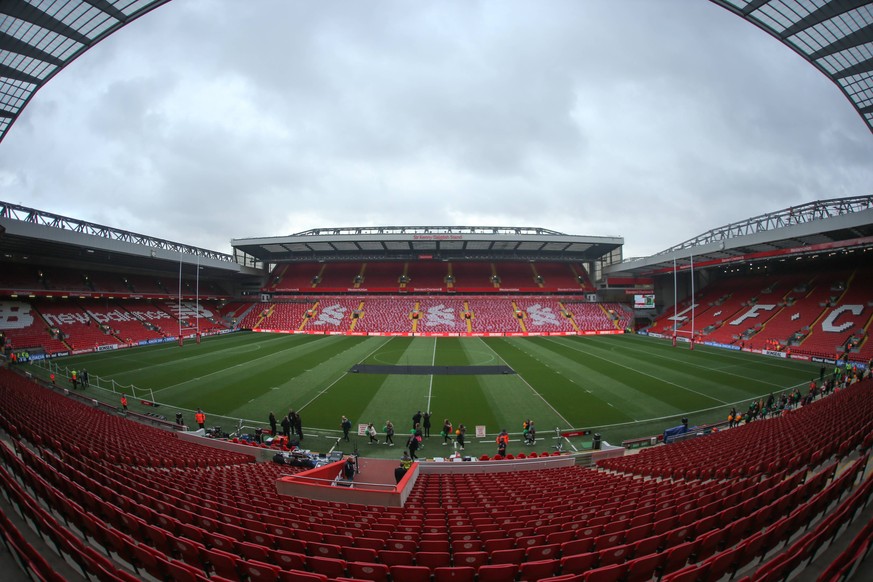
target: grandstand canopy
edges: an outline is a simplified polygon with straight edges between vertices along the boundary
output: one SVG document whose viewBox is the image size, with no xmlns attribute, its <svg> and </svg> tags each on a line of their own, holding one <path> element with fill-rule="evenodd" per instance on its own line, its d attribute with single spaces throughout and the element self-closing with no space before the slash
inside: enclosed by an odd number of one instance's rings
<svg viewBox="0 0 873 582">
<path fill-rule="evenodd" d="M 0 1 L 0 141 L 38 90 L 62 69 L 86 51 L 117 30 L 169 0 L 42 0 L 38 2 L 26 2 L 22 0 Z"/>
<path fill-rule="evenodd" d="M 539 228 L 513 227 L 470 227 L 466 226 L 396 227 L 397 226 L 316 229 L 286 236 L 242 239 L 230 241 L 235 250 L 267 263 L 299 261 L 376 260 L 402 260 L 423 259 L 446 260 L 539 260 L 587 262 L 598 259 L 621 248 L 624 242 L 622 237 L 576 236 Z"/>
<path fill-rule="evenodd" d="M 862 117 L 873 132 L 873 4 L 868 0 L 822 0 L 798 1 L 772 0 L 711 0 L 769 33 L 802 56 L 839 87 Z"/>
<path fill-rule="evenodd" d="M 200 266 L 202 274 L 228 275 L 243 270 L 230 255 L 58 215 L 0 201 L 0 264 L 7 262 L 41 264 L 62 264 L 71 266 L 76 263 L 98 263 L 107 268 L 135 268 L 151 270 L 177 270 L 180 263 Z"/>
<path fill-rule="evenodd" d="M 648 276 L 672 271 L 675 265 L 679 269 L 696 268 L 732 265 L 763 260 L 782 259 L 791 256 L 823 254 L 873 247 L 873 195 L 817 201 L 758 216 L 710 230 L 698 236 L 648 257 L 630 258 L 606 269 L 606 274 L 614 276 Z"/>
</svg>

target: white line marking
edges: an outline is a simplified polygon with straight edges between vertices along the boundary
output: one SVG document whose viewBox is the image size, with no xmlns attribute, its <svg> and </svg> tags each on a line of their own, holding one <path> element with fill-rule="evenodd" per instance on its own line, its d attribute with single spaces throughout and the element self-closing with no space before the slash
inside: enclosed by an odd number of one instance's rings
<svg viewBox="0 0 873 582">
<path fill-rule="evenodd" d="M 429 413 L 430 411 L 434 374 L 431 374 L 430 376 L 428 392 L 427 403 L 425 410 Z M 435 359 L 437 343 L 437 339 L 438 338 L 434 337 L 434 344 L 432 360 L 432 366 L 435 366 Z"/>
<path fill-rule="evenodd" d="M 572 427 L 572 424 L 562 415 L 538 392 L 519 374 L 515 375 L 537 396 L 564 422 L 565 422 L 567 427 Z M 490 350 L 496 355 L 499 360 L 509 367 L 506 361 L 495 351 L 480 337 L 478 339 Z"/>
<path fill-rule="evenodd" d="M 665 380 L 665 379 L 619 363 L 609 360 L 589 351 L 578 349 L 575 346 L 549 338 L 545 339 L 566 347 L 573 350 L 610 363 L 614 366 L 618 366 L 655 379 L 674 386 L 681 389 L 698 394 L 707 398 L 721 403 L 726 406 L 728 403 L 709 394 L 703 393 L 670 381 Z"/>
<path fill-rule="evenodd" d="M 222 368 L 201 377 L 198 377 L 175 384 L 159 388 L 154 390 L 155 393 L 158 393 L 191 383 L 200 381 L 204 378 L 222 374 L 227 372 L 227 368 Z M 302 346 L 311 345 L 308 343 L 306 344 L 296 344 L 288 348 L 284 348 L 276 352 L 250 360 L 244 365 L 249 365 L 260 360 L 274 357 L 289 350 L 294 350 Z M 179 360 L 179 362 L 187 360 Z"/>
<path fill-rule="evenodd" d="M 724 367 L 715 367 L 697 364 L 678 358 L 662 355 L 645 349 L 627 348 L 627 350 L 646 354 L 656 358 L 664 359 L 673 362 L 680 362 L 683 366 L 699 368 L 710 370 L 716 370 L 728 375 L 734 376 L 743 380 L 754 382 L 782 389 L 781 385 L 754 377 L 725 371 L 729 368 L 743 367 L 743 362 Z M 739 358 L 729 351 L 725 350 L 724 354 L 720 353 L 716 355 L 727 357 L 734 359 Z M 795 371 L 799 368 L 780 365 L 776 365 L 776 367 Z M 766 361 L 755 362 L 765 364 Z M 744 364 L 748 366 L 748 360 Z"/>
<path fill-rule="evenodd" d="M 330 389 L 334 385 L 346 376 L 348 375 L 348 371 L 346 371 L 316 395 L 302 406 L 296 409 L 298 412 L 304 409 L 319 397 Z M 389 343 L 396 336 L 390 336 L 387 341 L 381 344 L 363 358 L 364 361 L 371 356 L 377 351 Z"/>
</svg>

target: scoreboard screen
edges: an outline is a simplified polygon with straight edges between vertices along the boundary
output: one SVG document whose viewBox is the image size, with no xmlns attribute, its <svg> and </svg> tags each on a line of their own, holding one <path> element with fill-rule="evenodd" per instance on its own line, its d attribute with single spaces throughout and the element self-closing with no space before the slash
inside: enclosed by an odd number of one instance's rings
<svg viewBox="0 0 873 582">
<path fill-rule="evenodd" d="M 655 294 L 634 294 L 634 309 L 655 309 Z"/>
</svg>

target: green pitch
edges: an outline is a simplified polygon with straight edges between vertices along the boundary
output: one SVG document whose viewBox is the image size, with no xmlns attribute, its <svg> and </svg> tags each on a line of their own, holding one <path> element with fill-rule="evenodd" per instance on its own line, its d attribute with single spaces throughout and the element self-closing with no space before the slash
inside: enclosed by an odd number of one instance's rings
<svg viewBox="0 0 873 582">
<path fill-rule="evenodd" d="M 173 344 L 72 357 L 54 362 L 63 369 L 88 369 L 93 381 L 89 393 L 117 404 L 117 392 L 135 393 L 138 398 L 153 398 L 162 405 L 154 410 L 134 402 L 132 409 L 159 412 L 171 420 L 178 409 L 190 424 L 198 406 L 208 414 L 207 426 L 218 425 L 230 433 L 242 418 L 244 426 L 265 426 L 270 410 L 280 418 L 292 408 L 300 412 L 312 449 L 330 448 L 315 438 L 337 438 L 341 414 L 349 417 L 355 424 L 373 422 L 380 431 L 388 419 L 396 425 L 398 447 L 403 447 L 415 411 L 433 411 L 432 443 L 437 443 L 443 418 L 468 426 L 469 452 L 494 454 L 493 437 L 501 428 L 520 434 L 523 419 L 534 419 L 545 451 L 552 443 L 556 429 L 590 429 L 615 444 L 626 438 L 656 434 L 688 415 L 692 425 L 724 419 L 732 405 L 744 412 L 750 400 L 795 387 L 805 388 L 820 373 L 817 365 L 698 346 L 692 352 L 686 344 L 674 348 L 666 341 L 637 336 L 502 338 L 422 338 L 325 336 L 241 333 L 188 343 L 183 347 Z M 357 364 L 448 366 L 507 365 L 517 373 L 501 375 L 384 375 L 352 373 L 351 369 Z M 365 447 L 365 453 L 399 456 L 399 448 Z M 485 425 L 489 436 L 477 447 L 474 426 Z M 581 448 L 591 441 L 588 436 L 564 444 Z M 438 455 L 442 447 L 428 446 L 424 452 L 428 457 Z"/>
</svg>

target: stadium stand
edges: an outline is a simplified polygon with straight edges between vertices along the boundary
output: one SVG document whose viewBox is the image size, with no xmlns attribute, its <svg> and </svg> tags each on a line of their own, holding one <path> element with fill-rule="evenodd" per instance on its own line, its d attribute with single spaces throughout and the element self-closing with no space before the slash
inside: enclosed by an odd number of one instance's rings
<svg viewBox="0 0 873 582">
<path fill-rule="evenodd" d="M 334 262 L 324 264 L 322 269 L 318 276 L 319 280 L 316 286 L 317 290 L 329 292 L 340 292 L 349 291 L 359 286 L 363 278 L 363 264 L 359 262 Z"/>
<path fill-rule="evenodd" d="M 44 268 L 39 270 L 39 280 L 43 287 L 48 290 L 74 294 L 77 293 L 89 293 L 93 291 L 92 287 L 85 279 L 84 273 L 70 269 L 54 267 L 50 268 Z"/>
<path fill-rule="evenodd" d="M 155 304 L 170 315 L 175 320 L 182 320 L 183 329 L 198 330 L 202 333 L 208 333 L 226 329 L 228 326 L 218 318 L 219 310 L 218 301 L 206 299 L 199 302 L 193 301 L 166 301 Z"/>
<path fill-rule="evenodd" d="M 170 433 L 137 424 L 63 397 L 4 369 L 0 373 L 0 426 L 6 435 L 0 444 L 0 478 L 6 498 L 37 534 L 74 568 L 88 576 L 127 580 L 145 576 L 161 579 L 336 580 L 476 579 L 481 580 L 718 580 L 726 576 L 775 581 L 806 565 L 866 505 L 873 490 L 873 479 L 863 479 L 873 438 L 869 405 L 856 414 L 839 414 L 868 400 L 869 380 L 808 405 L 781 419 L 759 421 L 709 437 L 657 448 L 648 453 L 600 463 L 600 468 L 569 467 L 530 472 L 420 475 L 404 508 L 369 507 L 288 497 L 279 500 L 266 484 L 296 468 L 270 463 L 252 463 L 252 457 L 183 442 Z M 4 519 L 0 525 L 29 570 L 52 580 L 48 565 Z M 854 566 L 866 541 L 859 533 L 826 570 L 838 573 Z M 754 442 L 770 461 L 738 460 L 721 453 L 739 442 Z M 797 441 L 804 433 L 796 427 L 820 425 L 829 448 L 817 450 Z M 644 476 L 648 470 L 665 471 L 662 476 Z M 48 417 L 58 421 L 49 429 L 42 420 Z M 76 434 L 72 427 L 89 427 L 85 434 Z M 796 456 L 815 451 L 798 465 Z M 718 479 L 718 470 L 728 467 L 729 473 Z M 133 451 L 127 442 L 143 443 Z"/>
<path fill-rule="evenodd" d="M 218 315 L 225 323 L 230 324 L 242 317 L 254 304 L 250 302 L 236 301 L 231 301 L 217 307 L 217 311 Z"/>
<path fill-rule="evenodd" d="M 472 331 L 481 333 L 508 332 L 516 332 L 523 331 L 521 320 L 516 314 L 512 301 L 504 298 L 494 298 L 479 296 L 464 302 L 472 312 L 471 324 Z"/>
<path fill-rule="evenodd" d="M 375 296 L 364 299 L 363 311 L 355 326 L 354 331 L 359 332 L 411 332 L 413 328 L 412 315 L 415 311 L 416 299 L 407 297 L 382 297 Z"/>
<path fill-rule="evenodd" d="M 700 443 L 676 443 L 670 446 L 643 450 L 639 455 L 601 461 L 603 467 L 649 476 L 696 478 L 725 478 L 749 473 L 772 473 L 782 469 L 797 470 L 808 465 L 817 466 L 825 459 L 836 456 L 840 458 L 859 445 L 873 429 L 873 403 L 864 389 L 841 390 L 832 396 L 818 401 L 815 406 L 804 407 L 765 422 L 753 422 L 733 430 L 718 433 Z M 771 452 L 778 442 L 781 459 L 771 460 Z M 748 443 L 753 441 L 762 445 L 754 450 L 749 450 Z"/>
<path fill-rule="evenodd" d="M 4 264 L 1 272 L 0 270 L 0 290 L 11 293 L 28 292 L 39 289 L 45 289 L 41 282 L 40 270 L 30 265 L 14 264 Z"/>
<path fill-rule="evenodd" d="M 460 333 L 470 330 L 469 321 L 463 315 L 469 312 L 464 300 L 459 298 L 430 296 L 419 300 L 418 307 L 420 315 L 417 325 L 418 332 L 437 332 Z"/>
<path fill-rule="evenodd" d="M 339 331 L 353 331 L 353 327 L 356 323 L 356 316 L 362 312 L 363 298 L 359 297 L 329 296 L 319 298 L 312 307 L 312 316 L 306 320 L 304 329 L 322 332 Z"/>
<path fill-rule="evenodd" d="M 124 276 L 116 273 L 110 273 L 94 271 L 84 275 L 86 281 L 93 291 L 101 293 L 120 294 L 131 294 L 131 289 L 127 284 Z"/>
<path fill-rule="evenodd" d="M 411 261 L 406 263 L 406 269 L 405 274 L 407 281 L 406 286 L 407 290 L 432 293 L 445 290 L 447 286 L 446 279 L 448 275 L 448 269 L 447 264 L 439 261 L 434 262 L 430 261 Z"/>
<path fill-rule="evenodd" d="M 124 308 L 112 303 L 90 300 L 92 301 L 80 301 L 79 305 L 95 322 L 104 322 L 110 328 L 113 335 L 124 343 L 129 344 L 141 341 L 166 337 L 164 333 L 146 319 L 147 315 L 156 311 L 151 307 L 146 311 L 137 311 L 135 305 L 126 304 Z"/>
<path fill-rule="evenodd" d="M 801 340 L 797 346 L 793 348 L 795 352 L 829 357 L 835 354 L 841 354 L 845 351 L 848 340 L 855 334 L 863 335 L 869 327 L 871 317 L 869 313 L 864 318 L 864 310 L 873 303 L 873 273 L 869 270 L 860 270 L 847 274 L 846 278 L 835 281 L 829 288 L 831 294 L 824 306 L 836 308 L 827 311 L 828 315 L 840 310 L 848 315 L 860 315 L 863 319 L 863 324 L 827 316 L 810 329 L 809 334 Z"/>
<path fill-rule="evenodd" d="M 557 263 L 536 263 L 534 266 L 536 273 L 543 279 L 542 284 L 550 286 L 561 292 L 568 291 L 589 291 L 594 289 L 590 282 L 587 272 L 581 265 L 577 265 Z"/>
<path fill-rule="evenodd" d="M 0 301 L 0 312 L 4 317 L 4 332 L 15 349 L 41 350 L 48 354 L 66 353 L 75 350 L 93 350 L 100 346 L 130 345 L 177 336 L 179 332 L 179 304 L 138 300 L 114 300 L 74 299 L 59 301 L 47 299 L 37 299 L 30 302 L 14 301 Z M 195 318 L 197 311 L 195 302 L 182 302 L 183 332 L 208 334 L 224 330 L 228 327 L 214 316 L 218 311 L 217 302 L 207 300 L 200 304 L 199 317 Z"/>
<path fill-rule="evenodd" d="M 453 288 L 458 292 L 481 292 L 499 288 L 499 280 L 492 278 L 497 276 L 496 271 L 492 263 L 475 261 L 465 262 L 454 261 L 450 265 L 451 273 L 454 279 L 453 284 Z"/>
<path fill-rule="evenodd" d="M 0 301 L 0 313 L 3 317 L 3 331 L 11 347 L 17 350 L 21 349 L 34 350 L 43 349 L 45 353 L 52 354 L 69 352 L 71 347 L 58 338 L 58 334 L 51 331 L 51 327 L 43 318 L 33 305 L 26 302 L 13 300 L 11 301 Z"/>
<path fill-rule="evenodd" d="M 495 272 L 499 279 L 499 285 L 501 289 L 516 289 L 528 291 L 540 287 L 540 285 L 535 278 L 536 276 L 535 268 L 532 263 L 523 263 L 507 261 L 493 263 Z"/>
<path fill-rule="evenodd" d="M 292 263 L 290 264 L 278 265 L 274 270 L 270 277 L 270 282 L 266 289 L 279 292 L 283 291 L 300 292 L 304 292 L 310 290 L 316 285 L 322 269 L 323 265 L 316 263 Z"/>
<path fill-rule="evenodd" d="M 129 275 L 127 279 L 131 292 L 137 294 L 149 296 L 150 295 L 165 296 L 171 294 L 167 288 L 163 287 L 161 282 L 154 278 L 138 275 Z M 178 284 L 175 288 L 176 292 L 178 289 Z"/>
<path fill-rule="evenodd" d="M 847 352 L 851 361 L 868 361 L 873 354 L 873 346 L 867 339 L 873 315 L 870 308 L 873 303 L 873 271 L 867 266 L 854 269 L 835 269 L 822 272 L 796 273 L 780 277 L 770 276 L 735 277 L 716 281 L 695 295 L 694 331 L 696 340 L 736 345 L 749 350 L 771 350 L 832 359 L 840 357 Z M 673 309 L 666 309 L 648 328 L 652 332 L 670 336 L 673 332 Z M 677 327 L 680 336 L 689 337 L 691 330 L 691 300 L 685 300 L 677 309 L 681 321 Z"/>
<path fill-rule="evenodd" d="M 51 304 L 42 303 L 37 307 L 49 327 L 58 329 L 63 334 L 64 340 L 73 350 L 80 349 L 93 349 L 98 346 L 116 344 L 121 341 L 113 333 L 113 329 L 106 324 L 100 324 L 78 303 Z"/>
<path fill-rule="evenodd" d="M 743 279 L 732 279 L 726 281 L 716 289 L 709 289 L 708 297 L 712 298 L 716 292 L 716 297 L 706 302 L 706 306 L 702 309 L 698 308 L 695 313 L 694 330 L 697 338 L 708 338 L 711 333 L 736 318 L 744 312 L 751 299 L 756 296 L 760 287 L 764 285 L 763 279 L 756 279 L 750 282 Z"/>
<path fill-rule="evenodd" d="M 282 264 L 276 266 L 267 278 L 263 290 L 272 293 L 293 293 L 314 290 L 332 293 L 359 289 L 371 292 L 396 292 L 400 289 L 429 292 L 451 288 L 459 292 L 486 293 L 507 290 L 519 292 L 581 292 L 594 290 L 584 266 L 563 263 L 503 261 L 497 262 L 471 261 L 434 262 L 422 261 L 364 261 L 337 263 L 304 263 Z M 447 278 L 450 274 L 452 278 L 450 286 Z"/>
<path fill-rule="evenodd" d="M 307 313 L 311 311 L 314 303 L 310 301 L 302 300 L 298 302 L 277 303 L 272 305 L 267 314 L 257 325 L 258 329 L 290 331 L 301 329 L 305 325 Z"/>
<path fill-rule="evenodd" d="M 772 317 L 765 322 L 757 322 L 752 329 L 754 333 L 746 340 L 741 332 L 737 339 L 746 346 L 753 349 L 769 349 L 775 341 L 782 345 L 787 345 L 790 337 L 805 328 L 809 328 L 819 317 L 824 309 L 830 286 L 829 282 L 819 281 L 815 286 L 810 286 L 809 279 L 787 281 L 787 291 L 777 301 L 773 301 L 779 309 Z"/>
<path fill-rule="evenodd" d="M 404 264 L 399 262 L 368 262 L 364 264 L 364 272 L 362 286 L 368 290 L 373 291 L 383 291 L 388 290 L 395 293 L 398 289 L 400 284 L 400 278 L 403 273 Z"/>
<path fill-rule="evenodd" d="M 523 323 L 527 332 L 572 332 L 578 330 L 572 318 L 564 316 L 568 311 L 559 300 L 545 297 L 541 298 L 521 297 L 512 302 L 524 315 Z"/>
<path fill-rule="evenodd" d="M 621 329 L 626 326 L 632 316 L 627 311 L 625 307 L 615 304 L 586 303 L 577 301 L 567 301 L 563 304 L 571 314 L 579 329 L 594 331 L 607 331 Z"/>
<path fill-rule="evenodd" d="M 251 329 L 255 330 L 260 329 L 261 322 L 269 316 L 276 307 L 277 304 L 273 303 L 254 303 L 251 308 L 246 311 L 241 321 L 238 322 L 237 327 L 244 329 Z"/>
</svg>

